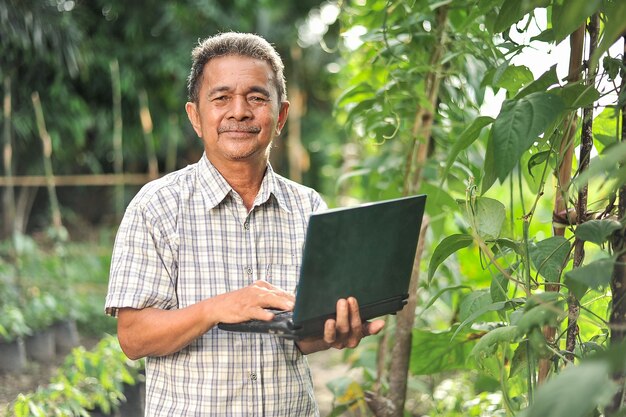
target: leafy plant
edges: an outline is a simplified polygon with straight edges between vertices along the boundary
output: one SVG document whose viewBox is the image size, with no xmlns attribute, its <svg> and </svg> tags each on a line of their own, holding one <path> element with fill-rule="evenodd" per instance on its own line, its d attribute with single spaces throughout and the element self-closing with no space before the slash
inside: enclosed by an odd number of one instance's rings
<svg viewBox="0 0 626 417">
<path fill-rule="evenodd" d="M 125 399 L 123 392 L 124 384 L 134 385 L 142 381 L 143 361 L 131 361 L 126 358 L 114 336 L 109 336 L 102 339 L 94 349 L 88 351 L 81 347 L 75 348 L 52 378 L 49 384 L 40 387 L 34 392 L 19 395 L 11 404 L 5 415 L 16 417 L 42 417 L 57 416 L 62 417 L 89 416 L 89 411 L 97 408 L 110 415 Z"/>
<path fill-rule="evenodd" d="M 625 149 L 623 141 L 624 56 L 605 55 L 626 29 L 626 3 L 614 1 L 559 1 L 473 0 L 449 2 L 396 0 L 347 5 L 340 16 L 346 38 L 360 32 L 359 41 L 343 44 L 346 64 L 338 74 L 343 92 L 337 102 L 337 118 L 349 126 L 363 163 L 345 174 L 344 191 L 370 200 L 407 193 L 427 193 L 430 232 L 422 258 L 428 261 L 428 281 L 413 277 L 421 286 L 412 346 L 409 380 L 397 385 L 404 378 L 393 353 L 402 332 L 390 333 L 378 347 L 377 376 L 373 381 L 364 378 L 359 388 L 375 416 L 400 416 L 421 383 L 456 371 L 475 383 L 459 396 L 482 395 L 478 382 L 485 378 L 495 381 L 500 400 L 490 414 L 565 417 L 615 413 L 623 405 L 609 376 L 608 363 L 590 357 L 624 338 L 624 230 Z M 539 43 L 549 48 L 569 36 L 572 49 L 568 76 L 558 75 L 556 66 L 534 75 L 530 63 L 520 60 L 522 52 Z M 490 91 L 504 97 L 494 116 L 483 114 Z M 577 401 L 570 401 L 564 378 L 572 379 Z M 592 110 L 610 93 L 612 98 L 601 114 Z M 585 390 L 584 379 L 594 380 L 596 385 Z M 583 41 L 589 48 L 583 65 Z M 367 161 L 376 161 L 375 169 L 366 166 Z"/>
</svg>

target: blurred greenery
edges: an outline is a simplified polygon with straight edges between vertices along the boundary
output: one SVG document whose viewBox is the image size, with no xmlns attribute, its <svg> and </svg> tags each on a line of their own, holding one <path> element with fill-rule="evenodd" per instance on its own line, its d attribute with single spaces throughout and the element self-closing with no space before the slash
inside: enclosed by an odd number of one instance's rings
<svg viewBox="0 0 626 417">
<path fill-rule="evenodd" d="M 83 2 L 63 0 L 0 0 L 0 73 L 5 97 L 11 96 L 12 113 L 0 119 L 13 142 L 13 170 L 18 175 L 42 173 L 41 152 L 30 96 L 39 91 L 53 144 L 53 164 L 56 174 L 113 172 L 112 66 L 120 66 L 125 172 L 146 172 L 148 161 L 139 113 L 140 98 L 145 91 L 154 126 L 153 137 L 161 172 L 196 161 L 202 150 L 183 112 L 190 51 L 198 39 L 224 30 L 255 31 L 274 43 L 286 62 L 289 91 L 304 94 L 301 142 L 306 152 L 295 157 L 286 141 L 278 141 L 271 158 L 277 171 L 318 189 L 332 206 L 398 197 L 409 192 L 428 194 L 429 227 L 425 237 L 408 379 L 404 415 L 481 416 L 596 416 L 605 411 L 615 387 L 607 376 L 624 354 L 611 349 L 612 284 L 625 228 L 617 192 L 626 182 L 626 146 L 622 144 L 625 58 L 609 50 L 626 28 L 626 2 L 614 0 L 525 1 L 511 0 L 380 0 L 333 2 L 211 1 L 189 0 L 159 2 L 110 0 Z M 101 314 L 114 228 L 111 188 L 76 187 L 59 190 L 64 220 L 69 224 L 71 241 L 62 242 L 49 232 L 50 216 L 44 196 L 33 197 L 28 238 L 18 234 L 1 248 L 0 264 L 3 304 L 22 314 L 28 298 L 49 293 L 76 315 L 82 330 L 98 336 L 114 331 L 114 320 Z M 358 371 L 330 383 L 336 406 L 331 415 L 371 415 L 366 399 L 373 391 L 388 396 L 390 355 L 396 321 L 389 317 L 385 336 L 369 338 L 343 358 Z M 597 12 L 602 20 L 597 51 L 573 77 L 564 77 L 554 66 L 537 75 L 523 53 L 529 50 L 545 51 L 546 60 L 557 43 Z M 593 113 L 591 164 L 585 170 L 578 154 L 566 169 L 568 183 L 559 183 L 555 174 L 563 163 L 562 144 L 581 145 L 583 107 L 605 108 Z M 554 223 L 555 200 L 564 196 L 563 225 Z M 589 202 L 579 218 L 569 217 L 580 198 Z M 584 260 L 574 266 L 575 245 L 584 244 Z M 548 325 L 555 326 L 556 340 L 546 340 L 542 330 Z M 567 321 L 570 306 L 581 314 L 573 327 Z M 547 383 L 537 376 L 540 362 L 548 365 Z M 566 340 L 568 329 L 577 329 L 573 351 Z M 416 165 L 417 148 L 427 145 L 425 159 Z M 176 164 L 168 166 L 171 150 L 176 148 Z M 26 320 L 13 331 L 29 332 Z M 125 198 L 129 199 L 137 189 L 128 185 Z M 546 284 L 558 284 L 558 291 L 546 291 Z M 563 226 L 563 236 L 554 236 L 556 227 Z"/>
</svg>

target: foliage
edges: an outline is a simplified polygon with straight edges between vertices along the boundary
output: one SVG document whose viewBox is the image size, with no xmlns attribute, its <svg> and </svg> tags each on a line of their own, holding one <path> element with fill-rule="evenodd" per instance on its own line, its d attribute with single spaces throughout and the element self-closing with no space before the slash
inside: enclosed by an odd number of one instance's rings
<svg viewBox="0 0 626 417">
<path fill-rule="evenodd" d="M 142 379 L 143 361 L 129 361 L 119 347 L 116 337 L 109 336 L 102 339 L 94 349 L 87 351 L 82 347 L 75 348 L 55 374 L 48 385 L 41 386 L 34 392 L 19 395 L 11 404 L 5 415 L 17 417 L 42 417 L 57 416 L 62 417 L 89 416 L 89 411 L 97 408 L 106 414 L 110 414 L 119 407 L 120 403 L 126 400 L 123 393 L 125 384 L 132 385 L 139 383 Z"/>
<path fill-rule="evenodd" d="M 330 189 L 322 169 L 331 150 L 325 146 L 338 136 L 324 121 L 331 109 L 327 98 L 329 87 L 322 67 L 333 59 L 315 43 L 291 56 L 298 47 L 298 26 L 321 0 L 310 0 L 278 5 L 268 1 L 204 2 L 193 0 L 157 2 L 146 1 L 100 0 L 85 2 L 54 0 L 0 0 L 0 83 L 5 97 L 10 94 L 11 114 L 8 120 L 0 113 L 0 124 L 8 123 L 13 145 L 13 175 L 42 175 L 42 147 L 35 121 L 31 93 L 39 92 L 47 129 L 52 139 L 52 163 L 56 175 L 113 173 L 114 167 L 112 132 L 115 124 L 113 108 L 114 68 L 119 68 L 124 172 L 147 172 L 148 162 L 147 150 L 153 143 L 161 172 L 196 162 L 203 149 L 185 116 L 184 107 L 191 50 L 201 38 L 229 30 L 258 32 L 275 45 L 286 64 L 287 76 L 304 91 L 305 107 L 312 119 L 303 122 L 302 143 L 313 150 L 313 166 L 304 179 L 312 185 Z M 103 204 L 91 216 L 103 221 L 111 210 L 108 192 L 94 196 Z M 93 210 L 88 202 L 73 199 L 62 205 L 74 207 L 74 215 L 80 217 Z M 285 145 L 276 149 L 275 166 L 287 174 Z M 142 124 L 142 118 L 150 115 L 150 123 Z M 40 227 L 31 223 L 30 230 Z M 43 210 L 37 205 L 34 212 Z"/>
<path fill-rule="evenodd" d="M 0 252 L 0 304 L 5 313 L 0 318 L 0 334 L 9 339 L 29 334 L 34 330 L 43 329 L 56 322 L 68 319 L 75 319 L 82 333 L 97 336 L 115 332 L 115 320 L 103 314 L 110 259 L 110 238 L 105 237 L 103 242 L 94 242 L 66 243 L 59 247 L 45 241 L 37 242 L 29 236 L 17 236 L 17 243 L 12 245 L 6 244 Z"/>
<path fill-rule="evenodd" d="M 427 210 L 431 227 L 424 258 L 429 260 L 427 280 L 421 280 L 422 306 L 418 308 L 413 344 L 408 404 L 421 395 L 419 386 L 427 376 L 436 380 L 454 370 L 471 382 L 461 396 L 497 391 L 500 400 L 488 415 L 586 416 L 603 411 L 615 391 L 604 361 L 590 361 L 591 353 L 608 348 L 610 284 L 617 256 L 609 242 L 625 228 L 614 204 L 618 188 L 626 184 L 624 144 L 619 142 L 621 108 L 625 101 L 618 85 L 626 73 L 621 56 L 605 55 L 626 29 L 626 9 L 622 1 L 568 1 L 464 0 L 454 2 L 383 0 L 344 5 L 340 19 L 345 42 L 342 53 L 345 64 L 338 76 L 342 91 L 337 100 L 337 119 L 348 125 L 359 148 L 359 161 L 344 177 L 341 191 L 368 200 L 400 196 L 416 171 L 421 176 L 420 191 L 429 195 Z M 558 75 L 556 65 L 535 76 L 531 63 L 519 60 L 524 51 L 538 44 L 548 50 L 597 13 L 602 22 L 597 48 L 589 60 L 589 72 L 568 77 Z M 568 184 L 551 178 L 564 163 L 564 148 L 581 144 L 581 133 L 568 133 L 582 123 L 579 111 L 610 95 L 615 98 L 593 118 L 594 155 L 588 169 L 581 169 L 583 156 L 568 171 Z M 563 235 L 552 235 L 552 205 L 561 195 L 564 191 Z M 487 92 L 505 96 L 495 118 L 485 114 Z M 572 308 L 580 310 L 573 349 L 565 342 Z M 421 137 L 417 118 L 432 111 L 432 137 Z M 360 392 L 386 386 L 385 374 L 361 381 Z M 430 144 L 424 166 L 413 166 L 414 149 L 421 144 Z M 568 219 L 584 190 L 589 205 L 579 218 Z M 553 377 L 539 387 L 538 366 L 548 361 Z M 433 109 L 425 92 L 439 79 L 441 83 Z M 574 260 L 576 244 L 584 246 L 584 261 Z M 497 387 L 481 388 L 477 382 L 485 378 L 497 382 Z M 554 342 L 543 335 L 545 327 L 557 328 Z M 522 37 L 537 27 L 537 34 Z M 550 291 L 550 285 L 556 285 L 559 291 Z"/>
</svg>

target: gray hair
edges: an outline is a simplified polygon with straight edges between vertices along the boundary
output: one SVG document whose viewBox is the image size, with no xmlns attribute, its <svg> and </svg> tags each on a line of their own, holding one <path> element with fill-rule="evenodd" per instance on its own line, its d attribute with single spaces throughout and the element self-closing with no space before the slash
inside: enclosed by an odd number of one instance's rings
<svg viewBox="0 0 626 417">
<path fill-rule="evenodd" d="M 198 45 L 192 50 L 192 64 L 187 84 L 189 102 L 198 103 L 201 80 L 206 63 L 212 59 L 218 57 L 233 55 L 248 57 L 265 61 L 271 66 L 274 76 L 273 82 L 276 88 L 281 102 L 286 101 L 286 83 L 284 75 L 284 65 L 278 53 L 270 43 L 258 35 L 246 33 L 226 32 L 199 41 Z"/>
</svg>

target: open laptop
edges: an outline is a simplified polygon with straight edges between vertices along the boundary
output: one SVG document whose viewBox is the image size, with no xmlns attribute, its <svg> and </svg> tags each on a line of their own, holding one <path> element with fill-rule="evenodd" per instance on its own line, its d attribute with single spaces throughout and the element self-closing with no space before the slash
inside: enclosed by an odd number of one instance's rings
<svg viewBox="0 0 626 417">
<path fill-rule="evenodd" d="M 409 285 L 426 199 L 425 194 L 366 204 L 354 207 L 331 209 L 311 215 L 307 231 L 294 310 L 290 312 L 276 312 L 274 320 L 269 321 L 255 320 L 233 324 L 220 323 L 218 327 L 223 330 L 246 332 L 270 333 L 293 339 L 322 335 L 325 321 L 335 316 L 336 303 L 340 298 L 355 297 L 359 303 L 361 320 L 366 320 L 400 311 L 407 302 Z"/>
</svg>

